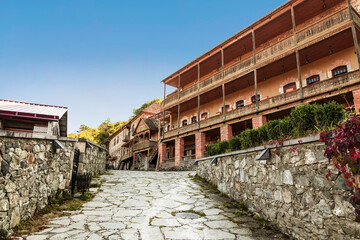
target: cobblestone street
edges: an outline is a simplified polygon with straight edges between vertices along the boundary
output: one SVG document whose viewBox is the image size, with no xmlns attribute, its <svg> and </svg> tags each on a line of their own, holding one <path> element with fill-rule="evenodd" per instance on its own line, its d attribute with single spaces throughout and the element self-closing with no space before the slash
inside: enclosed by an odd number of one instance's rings
<svg viewBox="0 0 360 240">
<path fill-rule="evenodd" d="M 215 194 L 208 193 L 200 186 L 189 178 L 189 174 L 194 175 L 194 172 L 149 172 L 111 171 L 112 175 L 104 175 L 100 178 L 106 180 L 102 186 L 103 191 L 98 192 L 95 198 L 90 202 L 86 203 L 81 210 L 72 215 L 53 219 L 50 227 L 27 238 L 28 240 L 55 239 L 132 239 L 152 240 L 163 239 L 231 239 L 248 240 L 283 239 L 281 235 L 276 235 L 272 231 L 260 229 L 256 221 L 249 217 L 235 218 L 234 210 L 225 207 L 222 201 L 216 199 Z"/>
</svg>

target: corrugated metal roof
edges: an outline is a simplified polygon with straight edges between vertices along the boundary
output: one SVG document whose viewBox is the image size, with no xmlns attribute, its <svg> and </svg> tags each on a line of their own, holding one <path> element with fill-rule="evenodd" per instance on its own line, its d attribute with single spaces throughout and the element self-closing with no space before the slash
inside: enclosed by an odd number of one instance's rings
<svg viewBox="0 0 360 240">
<path fill-rule="evenodd" d="M 54 120 L 55 119 L 59 119 L 67 112 L 67 108 L 65 107 L 56 106 L 40 104 L 31 103 L 16 101 L 1 99 L 0 100 L 0 115 L 10 115 L 22 117 L 39 118 L 51 118 L 52 115 Z"/>
</svg>

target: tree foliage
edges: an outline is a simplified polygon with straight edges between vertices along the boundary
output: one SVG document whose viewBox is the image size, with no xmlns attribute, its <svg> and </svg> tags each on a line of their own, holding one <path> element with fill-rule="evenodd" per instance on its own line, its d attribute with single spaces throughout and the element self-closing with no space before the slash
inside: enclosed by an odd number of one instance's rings
<svg viewBox="0 0 360 240">
<path fill-rule="evenodd" d="M 142 111 L 152 104 L 155 103 L 155 102 L 160 104 L 162 101 L 161 99 L 157 98 L 156 99 L 149 101 L 143 104 L 138 108 L 137 109 L 133 109 L 133 115 L 130 117 L 131 119 L 140 113 L 142 112 L 140 111 Z"/>
<path fill-rule="evenodd" d="M 104 146 L 105 144 L 106 139 L 128 122 L 129 121 L 120 121 L 112 123 L 111 122 L 109 118 L 108 119 L 101 123 L 98 128 L 92 128 L 88 126 L 82 124 L 77 132 L 78 133 L 72 133 L 68 134 L 68 137 L 77 138 L 84 138 L 89 140 L 97 144 Z"/>
</svg>

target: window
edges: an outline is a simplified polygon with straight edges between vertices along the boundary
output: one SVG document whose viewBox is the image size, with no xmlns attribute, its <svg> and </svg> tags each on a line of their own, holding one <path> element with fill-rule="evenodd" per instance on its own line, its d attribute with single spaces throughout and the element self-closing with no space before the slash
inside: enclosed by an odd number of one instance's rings
<svg viewBox="0 0 360 240">
<path fill-rule="evenodd" d="M 194 115 L 191 119 L 191 123 L 196 123 L 197 121 L 197 117 L 195 116 Z"/>
<path fill-rule="evenodd" d="M 310 85 L 316 82 L 320 81 L 320 76 L 318 75 L 314 75 L 309 77 L 306 79 L 308 85 Z"/>
<path fill-rule="evenodd" d="M 206 112 L 201 114 L 201 119 L 207 119 L 208 117 L 208 113 Z"/>
<path fill-rule="evenodd" d="M 254 103 L 256 102 L 256 96 L 255 95 L 251 97 L 251 102 Z M 257 101 L 258 101 L 262 100 L 260 99 L 260 95 L 257 95 Z"/>
<path fill-rule="evenodd" d="M 225 105 L 226 112 L 229 110 L 230 106 L 229 105 Z M 223 106 L 222 108 L 222 114 L 224 111 Z"/>
<path fill-rule="evenodd" d="M 182 122 L 182 126 L 186 126 L 187 124 L 187 120 L 183 120 Z"/>
<path fill-rule="evenodd" d="M 345 66 L 339 66 L 333 69 L 332 71 L 333 77 L 346 73 L 347 73 L 347 66 L 343 65 Z"/>
<path fill-rule="evenodd" d="M 236 102 L 236 107 L 237 109 L 243 107 L 244 105 L 244 100 L 241 100 Z"/>
<path fill-rule="evenodd" d="M 296 83 L 294 82 L 287 84 L 283 87 L 284 93 L 290 92 L 296 89 Z"/>
</svg>

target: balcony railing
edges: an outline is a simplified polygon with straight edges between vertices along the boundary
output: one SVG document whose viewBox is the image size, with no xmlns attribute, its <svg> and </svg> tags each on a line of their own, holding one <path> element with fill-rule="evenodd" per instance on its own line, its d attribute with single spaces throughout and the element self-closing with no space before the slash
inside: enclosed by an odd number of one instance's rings
<svg viewBox="0 0 360 240">
<path fill-rule="evenodd" d="M 349 13 L 347 9 L 341 10 L 327 17 L 320 21 L 310 25 L 303 29 L 297 32 L 297 42 L 302 44 L 313 39 L 314 37 L 318 37 L 328 30 L 335 29 L 343 23 L 350 19 Z M 199 90 L 203 90 L 225 78 L 230 78 L 236 75 L 238 75 L 244 72 L 250 67 L 254 65 L 253 57 L 241 60 L 230 67 L 225 68 L 223 72 L 219 72 L 201 81 L 199 85 L 199 89 L 197 85 L 194 85 L 181 91 L 180 92 L 180 100 L 191 95 L 195 92 Z M 256 55 L 257 62 L 261 62 L 268 59 L 273 58 L 277 55 L 296 46 L 293 36 L 290 36 L 260 51 Z M 165 107 L 170 106 L 178 102 L 178 94 L 177 94 L 165 99 Z M 360 22 L 359 14 L 355 13 L 354 16 L 354 21 L 358 23 Z"/>
<path fill-rule="evenodd" d="M 353 13 L 352 16 L 353 14 L 353 19 L 356 24 L 360 27 L 360 17 L 357 11 L 353 9 L 352 8 Z"/>
<path fill-rule="evenodd" d="M 122 155 L 120 159 L 122 161 L 129 158 L 133 156 L 132 153 L 133 155 L 132 151 L 131 151 L 127 153 Z"/>
<path fill-rule="evenodd" d="M 151 147 L 156 146 L 157 142 L 155 141 L 148 140 L 146 141 L 140 142 L 134 145 L 133 147 L 133 151 L 137 151 L 143 149 Z"/>
<path fill-rule="evenodd" d="M 359 82 L 360 76 L 360 71 L 358 70 L 356 71 L 326 80 L 321 81 L 305 87 L 303 89 L 303 97 L 306 98 L 312 97 L 324 93 L 338 90 L 344 87 L 352 85 Z M 299 89 L 276 96 L 263 100 L 258 103 L 259 107 L 259 111 L 270 109 L 278 106 L 285 105 L 289 103 L 301 100 L 301 93 Z M 256 113 L 256 104 L 251 104 L 232 111 L 225 113 L 226 120 L 230 120 L 238 118 L 244 116 Z M 204 120 L 200 121 L 200 128 L 203 128 L 215 125 L 224 122 L 224 115 L 217 115 Z M 179 129 L 179 134 L 186 133 L 197 129 L 198 123 L 186 126 Z M 178 135 L 178 130 L 176 129 L 165 133 L 164 138 L 171 138 Z"/>
</svg>

